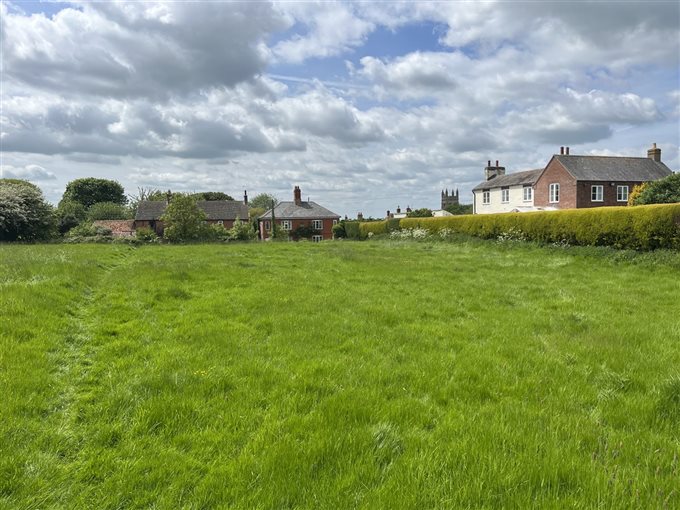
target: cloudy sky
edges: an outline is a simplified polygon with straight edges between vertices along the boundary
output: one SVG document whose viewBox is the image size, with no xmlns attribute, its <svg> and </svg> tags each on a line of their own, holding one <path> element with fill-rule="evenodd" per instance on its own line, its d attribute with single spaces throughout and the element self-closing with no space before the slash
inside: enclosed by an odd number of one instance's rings
<svg viewBox="0 0 680 510">
<path fill-rule="evenodd" d="M 140 187 L 180 190 L 219 190 L 237 196 L 267 192 L 290 201 L 294 184 L 300 186 L 304 195 L 343 215 L 381 215 L 398 205 L 438 208 L 441 188 L 459 187 L 464 202 L 471 202 L 470 189 L 481 180 L 486 160 L 499 160 L 510 172 L 543 167 L 561 145 L 571 146 L 571 153 L 643 156 L 653 141 L 662 148 L 662 158 L 673 171 L 680 169 L 680 7 L 676 1 L 664 2 L 388 2 L 39 2 L 3 1 L 0 7 L 2 174 L 35 181 L 56 204 L 68 180 L 89 176 L 117 179 L 132 194 Z"/>
</svg>

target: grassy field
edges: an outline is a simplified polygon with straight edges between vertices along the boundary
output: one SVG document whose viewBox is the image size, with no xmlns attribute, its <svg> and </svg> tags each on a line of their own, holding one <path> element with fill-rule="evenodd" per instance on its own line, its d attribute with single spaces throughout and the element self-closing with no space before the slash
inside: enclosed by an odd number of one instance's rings
<svg viewBox="0 0 680 510">
<path fill-rule="evenodd" d="M 679 508 L 680 492 L 680 255 L 613 257 L 606 251 L 476 243 L 335 242 L 328 243 L 126 247 L 113 245 L 0 246 L 0 508 L 564 508 Z"/>
</svg>

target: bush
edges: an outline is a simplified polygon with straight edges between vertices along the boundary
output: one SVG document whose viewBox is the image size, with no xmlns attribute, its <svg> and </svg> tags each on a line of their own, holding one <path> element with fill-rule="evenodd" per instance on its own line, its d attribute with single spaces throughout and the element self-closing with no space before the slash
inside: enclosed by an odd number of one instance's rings
<svg viewBox="0 0 680 510">
<path fill-rule="evenodd" d="M 56 224 L 52 206 L 46 202 L 40 189 L 36 186 L 26 181 L 11 179 L 0 179 L 0 241 L 31 241 L 48 239 L 54 235 Z"/>
<path fill-rule="evenodd" d="M 246 241 L 255 239 L 257 235 L 253 228 L 252 223 L 246 221 L 242 221 L 237 217 L 231 229 L 229 229 L 228 234 L 230 240 L 241 241 Z"/>
<path fill-rule="evenodd" d="M 339 239 L 346 238 L 347 236 L 345 229 L 345 224 L 344 220 L 338 223 L 332 227 L 332 231 L 333 235 L 334 238 Z"/>
<path fill-rule="evenodd" d="M 206 217 L 205 213 L 199 209 L 194 198 L 188 195 L 174 194 L 170 203 L 166 209 L 164 214 L 161 218 L 165 225 L 164 232 L 164 238 L 172 242 L 198 241 L 214 234 L 205 223 Z"/>
<path fill-rule="evenodd" d="M 670 175 L 663 179 L 646 183 L 642 185 L 635 197 L 631 200 L 631 204 L 635 205 L 676 203 L 680 202 L 680 173 Z"/>
<path fill-rule="evenodd" d="M 141 227 L 136 230 L 136 239 L 145 242 L 158 242 L 158 236 L 154 230 L 148 227 Z"/>
<path fill-rule="evenodd" d="M 608 246 L 641 250 L 651 250 L 661 248 L 680 249 L 680 204 L 660 204 L 638 207 L 612 207 L 524 213 L 511 213 L 487 215 L 473 215 L 435 218 L 406 218 L 399 221 L 400 228 L 423 228 L 435 234 L 445 228 L 448 234 L 464 234 L 489 239 L 508 238 L 549 243 L 565 243 L 577 245 Z M 360 223 L 360 228 L 365 237 L 369 231 L 378 234 L 387 232 L 388 222 Z"/>
<path fill-rule="evenodd" d="M 362 235 L 360 228 L 360 222 L 356 221 L 344 221 L 344 227 L 345 233 L 347 238 L 352 239 L 360 239 Z"/>
<path fill-rule="evenodd" d="M 62 199 L 56 211 L 57 228 L 60 233 L 64 234 L 84 221 L 87 217 L 87 212 L 85 207 L 81 203 L 70 201 L 63 201 Z"/>
</svg>

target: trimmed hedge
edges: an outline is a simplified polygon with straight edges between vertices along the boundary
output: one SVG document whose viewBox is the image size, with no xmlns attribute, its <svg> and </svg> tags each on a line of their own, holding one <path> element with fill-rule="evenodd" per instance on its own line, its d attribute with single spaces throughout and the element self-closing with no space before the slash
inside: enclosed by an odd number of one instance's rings
<svg viewBox="0 0 680 510">
<path fill-rule="evenodd" d="M 360 239 L 360 222 L 356 221 L 345 221 L 344 226 L 346 237 L 349 239 Z"/>
<path fill-rule="evenodd" d="M 513 213 L 482 215 L 469 215 L 434 218 L 405 218 L 399 221 L 400 228 L 423 228 L 435 233 L 445 228 L 455 232 L 485 238 L 493 238 L 510 233 L 521 236 L 527 240 L 550 243 L 565 242 L 575 245 L 590 245 L 641 250 L 651 250 L 659 248 L 680 249 L 680 203 L 627 207 L 609 207 L 523 213 Z M 387 233 L 387 222 L 360 223 L 360 230 L 364 236 L 369 232 Z"/>
</svg>

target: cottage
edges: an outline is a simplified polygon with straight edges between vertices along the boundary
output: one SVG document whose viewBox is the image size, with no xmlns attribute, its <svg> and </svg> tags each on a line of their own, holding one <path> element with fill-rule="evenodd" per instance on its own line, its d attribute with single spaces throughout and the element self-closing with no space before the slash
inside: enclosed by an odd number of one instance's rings
<svg viewBox="0 0 680 510">
<path fill-rule="evenodd" d="M 504 167 L 499 165 L 497 160 L 494 167 L 489 160 L 485 172 L 485 180 L 473 188 L 473 214 L 482 214 L 534 210 L 534 199 L 533 186 L 543 169 L 537 169 L 518 172 L 506 175 Z"/>
<path fill-rule="evenodd" d="M 293 201 L 284 201 L 275 206 L 273 213 L 274 220 L 281 229 L 289 232 L 291 238 L 297 238 L 296 233 L 311 232 L 311 240 L 316 242 L 333 238 L 332 227 L 338 223 L 340 216 L 314 202 L 308 201 L 302 201 L 300 188 L 295 185 Z M 272 226 L 272 210 L 270 209 L 258 218 L 260 238 L 264 240 L 270 238 Z"/>
<path fill-rule="evenodd" d="M 570 155 L 568 147 L 561 147 L 560 154 L 553 155 L 545 168 L 505 174 L 505 167 L 499 166 L 498 161 L 493 167 L 490 160 L 485 170 L 486 180 L 473 188 L 475 214 L 596 207 L 604 206 L 627 205 L 629 194 L 635 185 L 664 178 L 673 172 L 661 161 L 661 150 L 654 144 L 648 151 L 648 157 L 622 157 Z"/>
<path fill-rule="evenodd" d="M 648 157 L 622 157 L 569 155 L 569 147 L 558 155 L 554 155 L 536 180 L 535 187 L 535 205 L 560 209 L 626 205 L 630 193 L 635 185 L 664 178 L 673 173 L 661 160 L 661 151 L 654 143 L 652 148 L 648 150 Z"/>
<path fill-rule="evenodd" d="M 247 193 L 244 193 L 244 202 L 236 201 L 198 201 L 197 206 L 206 214 L 206 223 L 223 225 L 227 229 L 232 227 L 237 218 L 244 221 L 248 221 L 249 217 L 247 202 Z M 135 229 L 144 227 L 153 229 L 159 235 L 163 234 L 163 223 L 161 219 L 168 205 L 168 201 L 142 201 L 138 205 L 134 223 Z"/>
</svg>

